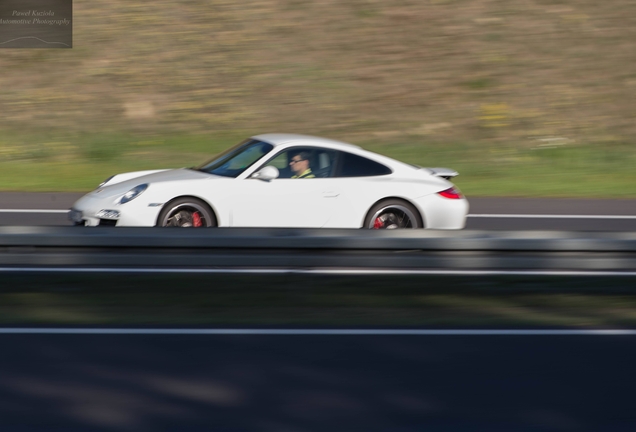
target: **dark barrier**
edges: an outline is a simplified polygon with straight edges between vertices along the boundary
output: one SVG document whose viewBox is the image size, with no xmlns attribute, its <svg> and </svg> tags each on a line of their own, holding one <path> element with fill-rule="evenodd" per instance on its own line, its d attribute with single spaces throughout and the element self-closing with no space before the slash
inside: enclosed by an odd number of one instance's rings
<svg viewBox="0 0 636 432">
<path fill-rule="evenodd" d="M 252 229 L 230 228 L 196 230 L 149 228 L 23 227 L 0 227 L 0 266 L 86 267 L 248 269 L 325 269 L 329 268 L 386 269 L 553 270 L 567 270 L 628 271 L 636 269 L 636 233 L 521 232 L 404 230 L 386 231 L 316 229 Z"/>
<path fill-rule="evenodd" d="M 283 229 L 223 229 L 193 230 L 150 228 L 0 227 L 0 320 L 6 324 L 109 325 L 206 325 L 424 326 L 495 327 L 500 326 L 635 327 L 636 297 L 633 290 L 636 273 L 636 233 L 388 231 Z M 550 276 L 546 270 L 561 270 L 560 276 Z M 376 271 L 397 272 L 398 274 L 368 274 Z M 352 269 L 358 269 L 356 276 L 343 274 Z M 545 274 L 524 274 L 529 270 Z"/>
</svg>

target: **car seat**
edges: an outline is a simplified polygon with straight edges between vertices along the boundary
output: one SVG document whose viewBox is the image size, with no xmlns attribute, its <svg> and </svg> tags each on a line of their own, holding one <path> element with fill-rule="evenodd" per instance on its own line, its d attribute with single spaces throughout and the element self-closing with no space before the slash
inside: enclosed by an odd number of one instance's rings
<svg viewBox="0 0 636 432">
<path fill-rule="evenodd" d="M 331 166 L 329 155 L 325 152 L 318 154 L 318 160 L 316 165 L 315 163 L 315 169 L 312 169 L 312 171 L 316 177 L 325 178 L 330 176 Z"/>
</svg>

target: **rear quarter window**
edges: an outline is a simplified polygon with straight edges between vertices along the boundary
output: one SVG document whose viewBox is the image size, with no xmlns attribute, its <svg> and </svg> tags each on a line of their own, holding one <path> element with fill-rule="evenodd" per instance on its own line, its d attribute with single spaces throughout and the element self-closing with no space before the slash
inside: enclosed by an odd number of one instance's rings
<svg viewBox="0 0 636 432">
<path fill-rule="evenodd" d="M 384 165 L 360 156 L 344 152 L 340 152 L 339 168 L 337 177 L 362 177 L 388 175 L 392 173 L 391 169 Z"/>
</svg>

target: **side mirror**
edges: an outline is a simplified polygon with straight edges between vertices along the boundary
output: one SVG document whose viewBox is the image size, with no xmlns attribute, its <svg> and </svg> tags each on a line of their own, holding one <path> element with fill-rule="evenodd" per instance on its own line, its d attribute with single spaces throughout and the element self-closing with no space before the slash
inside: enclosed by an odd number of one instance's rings
<svg viewBox="0 0 636 432">
<path fill-rule="evenodd" d="M 279 174 L 279 170 L 273 166 L 266 166 L 258 171 L 251 175 L 251 178 L 260 180 L 269 181 L 273 179 L 278 178 Z"/>
</svg>

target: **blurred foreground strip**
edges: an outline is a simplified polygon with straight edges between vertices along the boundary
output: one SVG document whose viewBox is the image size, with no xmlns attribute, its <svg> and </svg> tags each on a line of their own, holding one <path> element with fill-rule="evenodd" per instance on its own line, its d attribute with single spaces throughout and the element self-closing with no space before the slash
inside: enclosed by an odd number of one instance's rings
<svg viewBox="0 0 636 432">
<path fill-rule="evenodd" d="M 636 271 L 573 271 L 529 270 L 448 270 L 392 269 L 333 269 L 329 268 L 307 269 L 270 268 L 266 269 L 258 268 L 157 268 L 137 268 L 133 267 L 125 268 L 55 267 L 0 267 L 0 273 L 60 273 L 139 274 L 180 274 L 184 275 L 193 274 L 228 275 L 326 275 L 366 276 L 375 275 L 426 276 L 548 276 L 569 277 L 576 276 L 631 277 L 636 276 Z"/>
<path fill-rule="evenodd" d="M 0 327 L 91 327 L 143 328 L 145 332 L 165 328 L 225 329 L 278 328 L 284 330 L 297 328 L 326 329 L 398 330 L 418 328 L 435 329 L 576 329 L 595 330 L 636 329 L 636 293 L 633 276 L 613 276 L 463 275 L 360 275 L 297 273 L 276 274 L 136 273 L 105 273 L 4 272 L 0 289 Z"/>
</svg>

